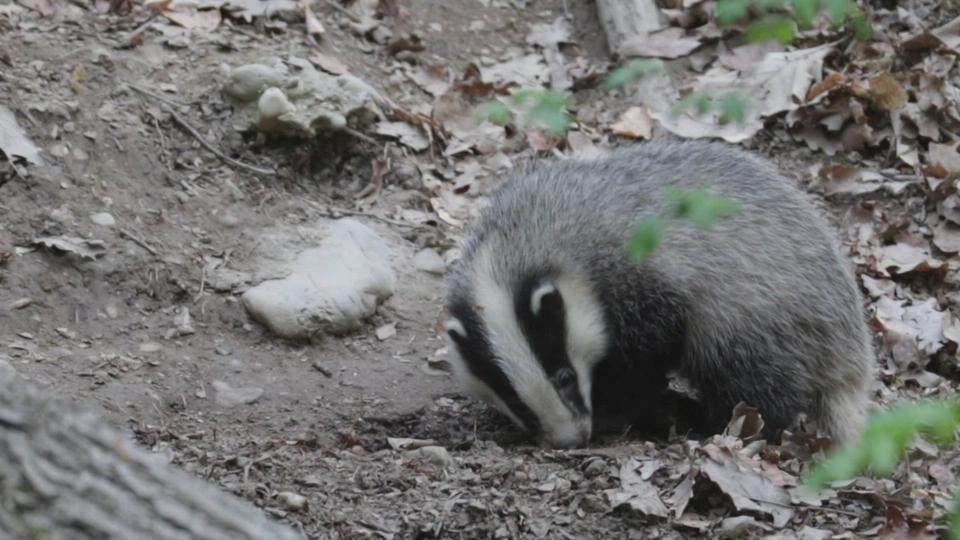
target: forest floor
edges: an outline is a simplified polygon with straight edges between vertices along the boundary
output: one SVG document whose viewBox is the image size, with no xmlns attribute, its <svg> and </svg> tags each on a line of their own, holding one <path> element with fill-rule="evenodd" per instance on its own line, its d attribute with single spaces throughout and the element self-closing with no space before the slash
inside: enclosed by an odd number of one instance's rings
<svg viewBox="0 0 960 540">
<path fill-rule="evenodd" d="M 697 44 L 688 50 L 682 38 L 656 42 L 673 59 L 659 76 L 607 93 L 597 85 L 613 65 L 594 2 L 582 0 L 438 0 L 313 2 L 311 11 L 325 31 L 305 24 L 301 4 L 288 0 L 205 0 L 199 10 L 168 2 L 0 0 L 0 362 L 56 395 L 98 412 L 146 448 L 250 501 L 313 538 L 473 538 L 716 537 L 845 538 L 879 536 L 936 537 L 958 473 L 958 451 L 918 442 L 892 478 L 858 478 L 813 495 L 797 488 L 802 474 L 830 443 L 811 434 L 791 434 L 779 445 L 754 441 L 745 430 L 702 441 L 645 441 L 629 435 L 596 441 L 589 449 L 562 451 L 537 448 L 487 407 L 463 397 L 443 369 L 444 344 L 437 334 L 444 294 L 442 277 L 419 269 L 412 255 L 426 248 L 446 254 L 483 197 L 517 164 L 532 157 L 603 148 L 663 134 L 704 135 L 712 128 L 694 120 L 682 125 L 656 114 L 716 65 L 742 76 L 776 47 L 734 46 L 738 32 L 721 32 L 704 13 L 714 2 L 664 2 L 669 22 Z M 823 31 L 805 33 L 796 48 L 835 47 L 817 62 L 786 60 L 752 89 L 778 104 L 744 130 L 743 145 L 767 156 L 814 193 L 840 230 L 861 278 L 878 350 L 875 402 L 954 394 L 958 375 L 960 207 L 953 182 L 960 176 L 956 7 L 918 0 L 906 8 L 874 1 L 878 30 L 869 47 Z M 398 283 L 395 293 L 358 332 L 300 343 L 279 339 L 248 316 L 238 295 L 254 283 L 247 266 L 273 243 L 309 248 L 328 221 L 349 214 L 375 230 L 389 243 Z M 409 121 L 400 140 L 370 127 L 363 135 L 340 134 L 309 143 L 273 142 L 241 132 L 223 91 L 228 67 L 304 58 L 330 73 L 350 72 L 396 103 L 391 126 Z M 473 123 L 472 108 L 499 86 L 548 83 L 574 93 L 577 128 L 567 138 Z M 223 162 L 197 141 L 199 136 L 235 160 L 276 172 L 263 175 Z"/>
</svg>

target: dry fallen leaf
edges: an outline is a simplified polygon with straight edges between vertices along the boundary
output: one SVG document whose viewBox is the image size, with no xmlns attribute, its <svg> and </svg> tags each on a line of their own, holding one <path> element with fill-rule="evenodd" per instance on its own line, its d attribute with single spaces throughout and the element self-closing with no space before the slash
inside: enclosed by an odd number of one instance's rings
<svg viewBox="0 0 960 540">
<path fill-rule="evenodd" d="M 630 108 L 622 114 L 617 122 L 611 125 L 611 131 L 615 134 L 632 138 L 650 139 L 652 135 L 653 125 L 653 120 L 650 116 L 645 106 L 635 106 Z"/>
<path fill-rule="evenodd" d="M 732 417 L 724 431 L 725 435 L 736 437 L 741 439 L 745 442 L 749 442 L 755 440 L 759 440 L 762 436 L 762 431 L 764 426 L 764 422 L 758 410 L 742 402 L 737 404 L 732 412 Z"/>
<path fill-rule="evenodd" d="M 882 296 L 891 296 L 895 291 L 896 285 L 893 281 L 884 279 L 876 279 L 864 274 L 860 276 L 864 287 L 872 298 L 878 298 Z"/>
<path fill-rule="evenodd" d="M 441 64 L 427 64 L 420 67 L 410 75 L 411 79 L 426 92 L 434 97 L 439 96 L 445 93 L 449 90 L 451 85 L 446 68 Z"/>
<path fill-rule="evenodd" d="M 177 4 L 173 2 L 163 1 L 146 4 L 150 7 L 158 11 L 168 19 L 178 25 L 188 29 L 207 31 L 213 31 L 219 26 L 222 20 L 220 9 L 210 9 L 202 10 L 193 5 L 183 4 Z"/>
<path fill-rule="evenodd" d="M 952 49 L 957 49 L 960 45 L 960 17 L 957 17 L 946 24 L 933 30 L 932 33 L 936 36 L 948 47 Z"/>
<path fill-rule="evenodd" d="M 939 222 L 932 227 L 933 235 L 933 244 L 940 250 L 946 253 L 956 253 L 960 252 L 960 227 L 948 221 L 944 220 Z"/>
<path fill-rule="evenodd" d="M 930 143 L 928 149 L 927 160 L 929 164 L 942 168 L 947 177 L 952 177 L 960 174 L 960 152 L 958 152 L 956 143 L 946 144 Z"/>
<path fill-rule="evenodd" d="M 20 157 L 31 163 L 38 164 L 42 161 L 39 154 L 39 149 L 32 141 L 18 124 L 13 112 L 5 106 L 0 105 L 0 150 L 11 162 L 14 156 Z"/>
<path fill-rule="evenodd" d="M 785 489 L 775 484 L 754 468 L 748 466 L 733 455 L 731 449 L 719 448 L 709 443 L 703 448 L 704 456 L 698 461 L 702 475 L 717 486 L 722 492 L 728 496 L 737 511 L 758 512 L 772 516 L 775 527 L 783 527 L 795 513 L 790 507 L 791 497 Z"/>
<path fill-rule="evenodd" d="M 549 79 L 549 69 L 541 54 L 529 54 L 518 56 L 504 62 L 481 68 L 483 82 L 500 85 L 518 84 L 522 86 L 540 87 Z"/>
<path fill-rule="evenodd" d="M 314 65 L 315 65 L 323 71 L 335 75 L 342 75 L 349 72 L 347 67 L 338 59 L 322 53 L 316 52 L 310 58 Z"/>
<path fill-rule="evenodd" d="M 31 243 L 37 245 L 77 255 L 83 258 L 95 259 L 102 256 L 106 253 L 106 248 L 103 241 L 69 236 L 46 237 L 35 238 Z"/>
<path fill-rule="evenodd" d="M 871 78 L 869 82 L 869 94 L 871 98 L 878 107 L 884 110 L 892 111 L 901 107 L 905 104 L 908 98 L 907 94 L 900 82 L 890 72 L 883 72 Z"/>
<path fill-rule="evenodd" d="M 672 115 L 670 109 L 651 110 L 649 115 L 669 131 L 684 138 L 698 138 L 707 137 L 720 138 L 732 143 L 738 143 L 748 139 L 763 128 L 763 118 L 786 111 L 793 111 L 803 104 L 812 86 L 822 75 L 824 58 L 834 50 L 834 44 L 830 43 L 816 47 L 787 52 L 768 52 L 763 59 L 744 71 L 731 70 L 721 65 L 714 66 L 698 79 L 690 90 L 694 92 L 704 92 L 708 95 L 721 96 L 735 89 L 750 105 L 745 112 L 744 123 L 719 123 L 717 113 L 694 118 L 690 114 Z"/>
<path fill-rule="evenodd" d="M 79 63 L 71 70 L 69 82 L 71 90 L 76 94 L 79 94 L 83 89 L 85 81 L 85 71 L 84 64 Z"/>
<path fill-rule="evenodd" d="M 304 16 L 307 31 L 308 35 L 319 37 L 326 33 L 322 24 L 314 14 L 307 1 L 305 0 L 301 0 L 300 6 Z"/>
<path fill-rule="evenodd" d="M 642 465 L 640 461 L 635 458 L 631 458 L 621 464 L 619 477 L 621 484 L 619 488 L 606 490 L 606 495 L 612 508 L 625 506 L 644 515 L 662 518 L 667 518 L 669 514 L 668 510 L 660 498 L 658 490 L 652 483 L 643 479 L 638 470 Z"/>
<path fill-rule="evenodd" d="M 380 122 L 376 128 L 376 133 L 382 135 L 399 139 L 402 144 L 418 152 L 425 150 L 429 147 L 429 140 L 419 129 L 406 122 Z"/>
<path fill-rule="evenodd" d="M 884 176 L 869 170 L 856 168 L 845 164 L 830 164 L 824 166 L 819 172 L 819 176 L 825 179 L 825 195 L 830 196 L 840 194 L 862 194 L 874 192 L 884 187 Z"/>
<path fill-rule="evenodd" d="M 944 331 L 945 327 L 952 329 L 952 319 L 947 320 L 945 312 L 939 311 L 936 299 L 931 298 L 913 305 L 906 305 L 907 301 L 895 300 L 882 296 L 874 306 L 874 319 L 885 333 L 891 332 L 915 339 L 918 347 L 927 355 L 936 353 L 942 348 L 945 340 Z"/>
<path fill-rule="evenodd" d="M 879 250 L 877 262 L 880 270 L 889 275 L 902 275 L 914 272 L 925 272 L 937 270 L 943 267 L 943 262 L 932 258 L 928 250 L 921 247 L 902 243 L 883 247 Z"/>
</svg>

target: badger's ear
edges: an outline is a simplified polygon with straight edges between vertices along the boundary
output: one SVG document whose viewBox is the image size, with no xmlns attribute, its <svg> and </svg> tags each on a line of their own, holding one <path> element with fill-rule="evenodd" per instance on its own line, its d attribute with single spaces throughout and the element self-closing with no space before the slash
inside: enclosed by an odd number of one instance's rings
<svg viewBox="0 0 960 540">
<path fill-rule="evenodd" d="M 454 318 L 449 318 L 445 324 L 445 332 L 455 341 L 460 341 L 467 338 L 467 334 L 466 329 L 458 319 Z"/>
<path fill-rule="evenodd" d="M 559 313 L 563 306 L 563 301 L 559 289 L 551 282 L 545 282 L 534 289 L 531 295 L 531 311 L 535 317 L 548 316 L 552 316 Z"/>
</svg>

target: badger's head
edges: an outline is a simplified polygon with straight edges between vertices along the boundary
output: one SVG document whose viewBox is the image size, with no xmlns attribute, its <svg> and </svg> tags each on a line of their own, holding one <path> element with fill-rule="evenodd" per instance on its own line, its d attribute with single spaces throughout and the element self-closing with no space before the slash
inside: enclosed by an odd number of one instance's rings
<svg viewBox="0 0 960 540">
<path fill-rule="evenodd" d="M 454 374 L 468 392 L 491 403 L 545 446 L 564 447 L 585 446 L 589 440 L 593 429 L 591 397 L 593 370 L 606 351 L 608 339 L 602 311 L 586 280 L 555 273 L 541 273 L 510 283 L 504 283 L 489 272 L 480 271 L 464 278 L 451 292 L 447 308 L 449 317 L 445 329 L 450 347 Z"/>
</svg>

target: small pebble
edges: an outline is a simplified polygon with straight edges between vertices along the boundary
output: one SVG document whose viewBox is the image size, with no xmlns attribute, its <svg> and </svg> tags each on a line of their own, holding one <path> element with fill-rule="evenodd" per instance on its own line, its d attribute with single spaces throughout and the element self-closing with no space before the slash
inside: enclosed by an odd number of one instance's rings
<svg viewBox="0 0 960 540">
<path fill-rule="evenodd" d="M 210 384 L 216 392 L 216 402 L 223 407 L 233 407 L 244 404 L 250 404 L 255 402 L 263 395 L 264 391 L 262 388 L 250 387 L 233 387 L 222 381 L 214 381 Z"/>
<path fill-rule="evenodd" d="M 192 318 L 188 308 L 182 305 L 179 309 L 174 321 L 175 327 L 178 334 L 182 336 L 194 334 L 195 330 L 192 324 Z"/>
<path fill-rule="evenodd" d="M 21 298 L 16 300 L 10 304 L 10 309 L 22 309 L 28 306 L 32 303 L 32 298 Z"/>
<path fill-rule="evenodd" d="M 99 213 L 95 213 L 90 216 L 90 220 L 95 224 L 103 226 L 110 227 L 114 226 L 116 222 L 114 218 L 111 214 L 104 212 Z"/>
<path fill-rule="evenodd" d="M 67 328 L 63 327 L 58 327 L 54 330 L 63 337 L 73 340 L 77 338 L 77 334 Z"/>
<path fill-rule="evenodd" d="M 240 224 L 240 220 L 235 216 L 231 214 L 225 213 L 221 213 L 216 216 L 216 219 L 220 224 L 230 228 L 238 226 Z"/>
<path fill-rule="evenodd" d="M 299 512 L 305 510 L 307 506 L 307 500 L 304 496 L 291 492 L 281 492 L 276 495 L 277 500 L 281 502 L 287 510 Z"/>
<path fill-rule="evenodd" d="M 141 353 L 153 353 L 158 352 L 162 350 L 162 346 L 158 343 L 152 342 L 142 343 L 138 346 Z"/>
</svg>

